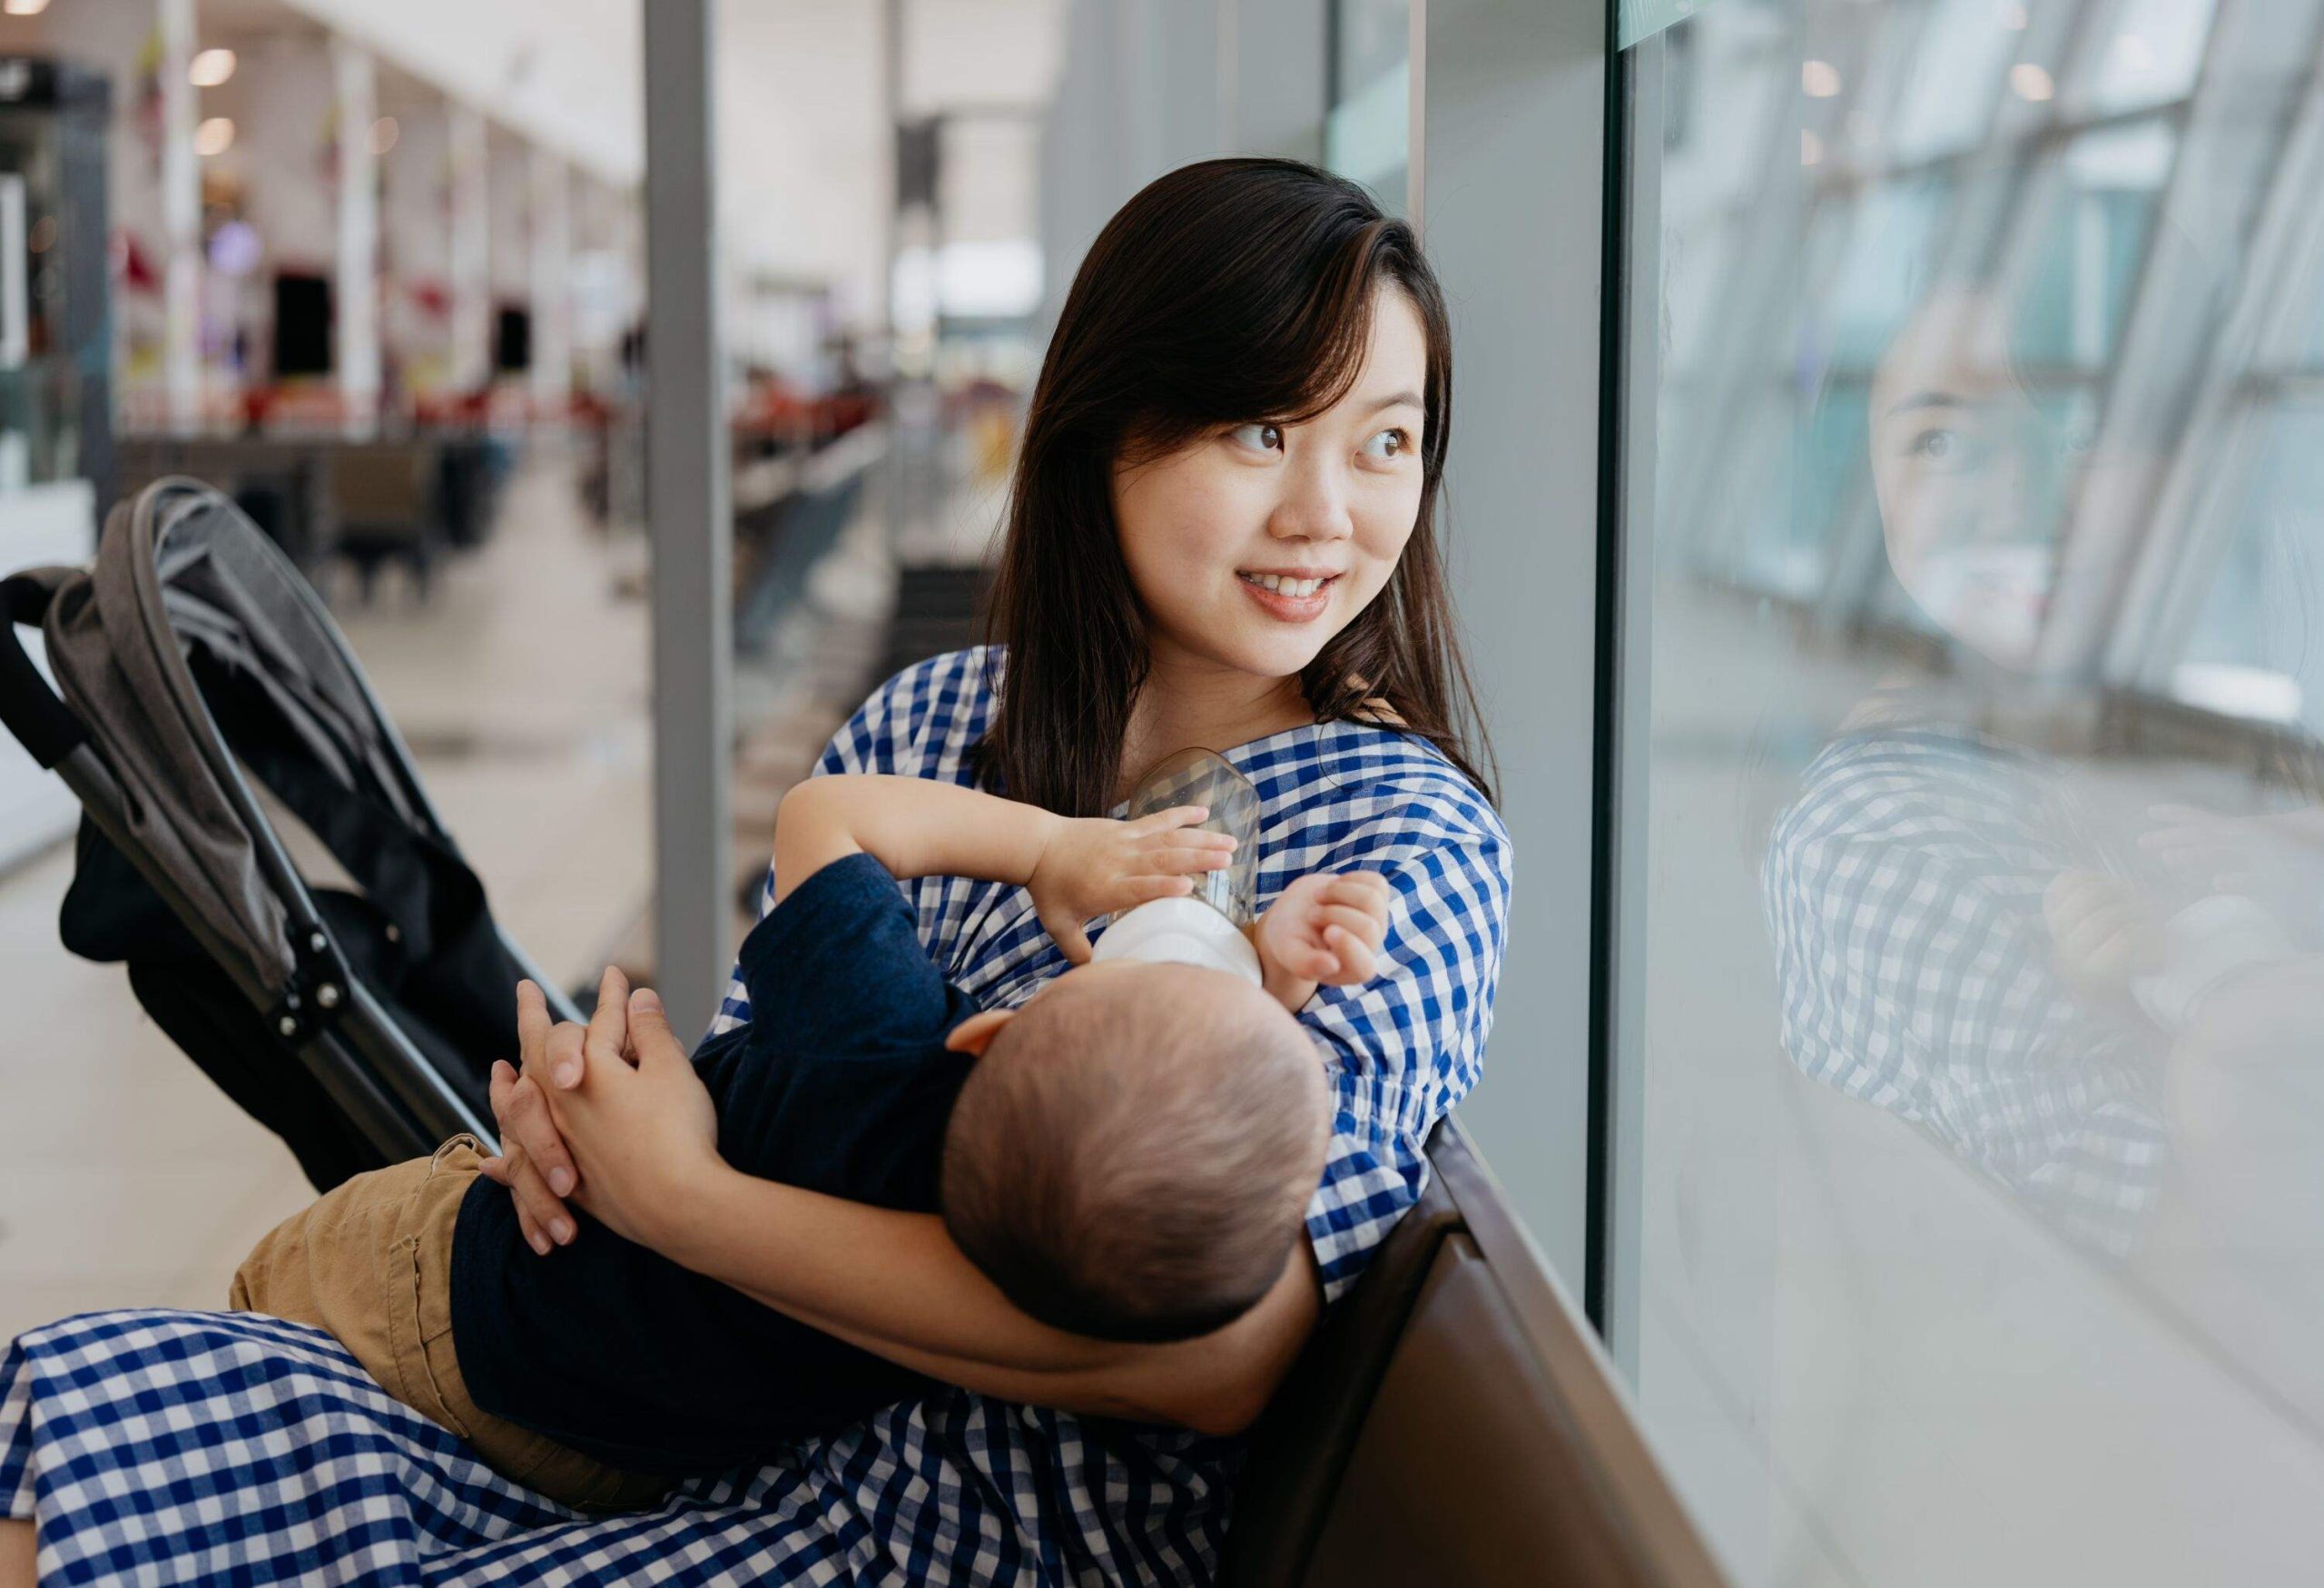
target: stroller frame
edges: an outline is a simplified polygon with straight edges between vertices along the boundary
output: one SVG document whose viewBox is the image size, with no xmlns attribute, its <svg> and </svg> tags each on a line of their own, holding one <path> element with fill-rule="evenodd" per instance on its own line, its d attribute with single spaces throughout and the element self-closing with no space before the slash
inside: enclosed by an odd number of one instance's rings
<svg viewBox="0 0 2324 1588">
<path fill-rule="evenodd" d="M 140 840 L 129 818 L 136 796 L 88 725 L 35 666 L 15 631 L 47 621 L 63 570 L 35 570 L 0 581 L 0 719 L 43 767 L 55 771 L 81 804 L 90 823 L 129 862 L 208 956 L 296 1056 L 351 1126 L 389 1162 L 425 1153 L 448 1136 L 468 1131 L 497 1151 L 491 1125 L 448 1080 L 349 965 L 334 931 L 253 792 L 186 662 L 174 629 L 153 636 L 152 654 L 172 674 L 171 694 L 248 845 L 257 873 L 282 912 L 290 974 L 275 986 L 253 970 L 248 950 L 231 942 L 189 879 L 173 873 Z M 373 765 L 389 774 L 415 821 L 457 854 L 403 743 L 322 602 L 286 557 L 218 493 L 190 479 L 158 480 L 113 511 L 105 538 L 128 537 L 138 545 L 134 575 L 152 583 L 151 624 L 164 625 L 155 559 L 171 526 L 190 512 L 224 510 L 249 530 L 245 554 L 277 563 L 304 619 L 338 651 L 387 752 Z M 555 1019 L 579 1019 L 578 1009 L 495 923 L 500 945 L 521 972 L 543 987 Z"/>
</svg>

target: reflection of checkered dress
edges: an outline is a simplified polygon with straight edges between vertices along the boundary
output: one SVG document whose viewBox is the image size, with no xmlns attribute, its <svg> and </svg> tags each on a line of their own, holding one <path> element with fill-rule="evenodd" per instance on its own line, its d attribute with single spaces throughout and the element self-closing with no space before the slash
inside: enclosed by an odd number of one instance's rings
<svg viewBox="0 0 2324 1588">
<path fill-rule="evenodd" d="M 609 1519 L 582 1519 L 497 1479 L 448 1435 L 384 1396 L 327 1336 L 250 1316 L 143 1312 L 89 1316 L 24 1336 L 0 1366 L 0 1493 L 14 1517 L 37 1513 L 48 1583 L 278 1581 L 448 1583 L 653 1581 L 684 1583 L 1199 1583 L 1212 1574 L 1237 1445 L 1095 1421 L 950 1390 L 899 1406 L 751 1475 L 689 1483 L 655 1511 Z M 1307 1225 L 1334 1296 L 1423 1185 L 1423 1136 L 1476 1080 L 1499 962 L 1509 881 L 1507 840 L 1495 815 L 1435 754 L 1382 730 L 1343 723 L 1278 734 L 1231 753 L 1264 800 L 1261 902 L 1307 872 L 1375 869 L 1392 879 L 1397 897 L 1383 974 L 1365 988 L 1327 991 L 1303 1015 L 1330 1062 L 1338 1104 L 1331 1157 Z M 914 667 L 879 693 L 838 737 L 822 768 L 877 770 L 960 781 L 990 706 L 982 654 L 970 651 Z M 931 878 L 907 886 L 926 941 L 953 978 L 989 1003 L 1016 1004 L 1063 965 L 1019 890 Z M 722 1028 L 747 1016 L 736 987 L 719 1018 Z"/>
<path fill-rule="evenodd" d="M 2152 1060 L 2124 1031 L 2079 1004 L 2054 975 L 2042 896 L 2060 871 L 2089 862 L 2078 816 L 2051 772 L 2027 755 L 1957 730 L 1884 728 L 1838 738 L 1807 767 L 1799 796 L 1777 820 L 1762 876 L 1776 956 L 1784 1043 L 1809 1076 L 1900 1115 L 2002 1182 L 2075 1236 L 2117 1252 L 2128 1248 L 2162 1179 L 2166 1143 L 2152 1098 Z"/>
</svg>

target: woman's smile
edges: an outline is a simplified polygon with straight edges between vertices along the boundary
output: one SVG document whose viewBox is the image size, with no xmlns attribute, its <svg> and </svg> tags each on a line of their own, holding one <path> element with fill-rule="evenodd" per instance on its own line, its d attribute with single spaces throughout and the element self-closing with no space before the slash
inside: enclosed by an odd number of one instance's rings
<svg viewBox="0 0 2324 1588">
<path fill-rule="evenodd" d="M 1313 569 L 1288 569 L 1281 570 L 1237 570 L 1239 585 L 1263 612 L 1278 620 L 1295 624 L 1310 622 L 1323 616 L 1333 604 L 1333 590 L 1340 577 L 1336 572 Z"/>
</svg>

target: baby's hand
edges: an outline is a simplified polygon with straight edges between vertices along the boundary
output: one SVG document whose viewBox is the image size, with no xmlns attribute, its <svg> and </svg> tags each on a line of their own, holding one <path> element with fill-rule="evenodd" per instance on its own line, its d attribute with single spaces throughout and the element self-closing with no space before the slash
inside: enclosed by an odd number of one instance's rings
<svg viewBox="0 0 2324 1588">
<path fill-rule="evenodd" d="M 1072 963 L 1088 962 L 1091 950 L 1083 928 L 1090 919 L 1123 911 L 1155 899 L 1192 893 L 1194 877 L 1230 865 L 1236 842 L 1232 835 L 1197 829 L 1209 814 L 1205 806 L 1181 806 L 1128 822 L 1102 817 L 1061 820 L 1048 841 L 1027 884 L 1039 920 Z"/>
<path fill-rule="evenodd" d="M 1341 875 L 1309 875 L 1294 881 L 1265 912 L 1257 926 L 1256 944 L 1266 971 L 1269 989 L 1279 991 L 1304 984 L 1357 985 L 1372 979 L 1385 939 L 1393 893 L 1386 879 L 1374 873 L 1356 873 Z"/>
<path fill-rule="evenodd" d="M 2068 871 L 2058 875 L 2045 890 L 2043 904 L 2045 922 L 2052 937 L 2053 962 L 2062 978 L 2084 995 L 2105 998 L 2122 994 L 2132 980 L 2162 969 L 2163 942 L 2162 922 L 2142 893 L 2126 881 L 2100 873 Z"/>
</svg>

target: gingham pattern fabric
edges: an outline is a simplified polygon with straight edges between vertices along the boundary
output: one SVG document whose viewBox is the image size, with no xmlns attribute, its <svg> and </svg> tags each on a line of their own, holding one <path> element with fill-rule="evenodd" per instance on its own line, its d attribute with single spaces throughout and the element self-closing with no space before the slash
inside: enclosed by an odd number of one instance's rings
<svg viewBox="0 0 2324 1588">
<path fill-rule="evenodd" d="M 677 1583 L 1201 1584 L 1216 1571 L 1239 1445 L 1008 1405 L 954 1389 L 900 1406 L 747 1477 L 691 1482 L 652 1513 L 584 1519 L 501 1481 L 437 1427 L 386 1397 L 326 1336 L 251 1316 L 139 1312 L 87 1316 L 24 1336 L 0 1366 L 0 1487 L 12 1516 L 38 1515 L 45 1583 L 273 1581 L 454 1584 L 653 1582 Z M 1344 1291 L 1373 1247 L 1425 1185 L 1424 1133 L 1474 1083 L 1489 1024 L 1510 885 L 1507 835 L 1473 790 L 1432 751 L 1375 728 L 1330 724 L 1273 736 L 1229 754 L 1264 798 L 1260 899 L 1308 871 L 1381 870 L 1397 896 L 1383 975 L 1365 989 L 1329 990 L 1306 1013 L 1337 1088 L 1334 1145 L 1308 1223 L 1332 1295 Z M 967 780 L 967 754 L 989 716 L 991 656 L 972 651 L 937 658 L 891 680 L 840 734 L 821 765 Z M 927 942 L 955 980 L 990 1003 L 1016 1003 L 1063 966 L 1019 891 L 933 879 L 905 885 Z M 748 1017 L 735 986 L 717 1027 Z"/>
<path fill-rule="evenodd" d="M 1798 798 L 1777 819 L 1763 869 L 1764 901 L 1775 951 L 1784 1045 L 1811 1078 L 1900 1115 L 2010 1189 L 2071 1235 L 2115 1253 L 2128 1251 L 2161 1189 L 2167 1143 L 2155 1099 L 2154 1059 L 2126 1024 L 2082 1004 L 2055 974 L 2043 909 L 2043 892 L 2063 871 L 2101 864 L 2100 851 L 2053 769 L 2015 750 L 1960 729 L 1884 727 L 1836 739 L 1807 767 Z"/>
</svg>

